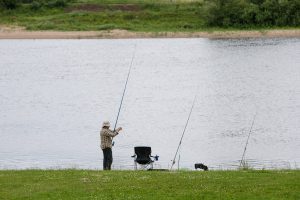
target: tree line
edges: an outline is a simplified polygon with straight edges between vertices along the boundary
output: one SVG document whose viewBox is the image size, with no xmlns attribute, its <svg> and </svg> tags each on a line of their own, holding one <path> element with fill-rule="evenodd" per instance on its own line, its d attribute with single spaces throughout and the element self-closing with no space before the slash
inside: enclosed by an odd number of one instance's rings
<svg viewBox="0 0 300 200">
<path fill-rule="evenodd" d="M 205 0 L 203 7 L 203 11 L 202 13 L 208 26 L 223 27 L 239 27 L 243 28 L 254 27 L 271 27 L 275 26 L 278 27 L 291 26 L 295 27 L 300 25 L 300 0 Z"/>
</svg>

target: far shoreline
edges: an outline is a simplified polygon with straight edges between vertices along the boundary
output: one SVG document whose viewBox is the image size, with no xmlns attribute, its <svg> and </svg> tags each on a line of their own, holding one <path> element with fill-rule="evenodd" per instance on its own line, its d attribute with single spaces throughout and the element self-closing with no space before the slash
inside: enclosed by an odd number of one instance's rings
<svg viewBox="0 0 300 200">
<path fill-rule="evenodd" d="M 121 30 L 93 31 L 29 31 L 22 29 L 12 29 L 10 28 L 6 29 L 0 26 L 0 39 L 120 39 L 155 38 L 197 38 L 220 39 L 228 39 L 251 38 L 285 38 L 300 37 L 300 29 L 290 29 L 258 30 L 238 30 L 210 31 L 188 32 L 133 32 L 125 30 Z"/>
</svg>

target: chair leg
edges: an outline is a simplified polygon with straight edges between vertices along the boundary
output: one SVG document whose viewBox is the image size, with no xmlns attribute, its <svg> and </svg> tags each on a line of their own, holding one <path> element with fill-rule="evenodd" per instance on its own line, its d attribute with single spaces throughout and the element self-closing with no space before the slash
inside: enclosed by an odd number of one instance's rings
<svg viewBox="0 0 300 200">
<path fill-rule="evenodd" d="M 153 162 L 145 164 L 138 164 L 135 160 L 134 162 L 134 170 L 146 170 L 153 169 Z"/>
<path fill-rule="evenodd" d="M 134 169 L 137 170 L 137 163 L 138 162 L 134 161 Z"/>
</svg>

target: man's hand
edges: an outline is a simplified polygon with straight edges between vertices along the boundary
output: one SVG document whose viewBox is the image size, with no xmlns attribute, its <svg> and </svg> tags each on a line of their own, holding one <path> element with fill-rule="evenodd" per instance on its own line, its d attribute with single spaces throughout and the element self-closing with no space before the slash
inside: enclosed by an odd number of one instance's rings
<svg viewBox="0 0 300 200">
<path fill-rule="evenodd" d="M 115 130 L 118 132 L 122 130 L 122 127 L 120 127 Z"/>
</svg>

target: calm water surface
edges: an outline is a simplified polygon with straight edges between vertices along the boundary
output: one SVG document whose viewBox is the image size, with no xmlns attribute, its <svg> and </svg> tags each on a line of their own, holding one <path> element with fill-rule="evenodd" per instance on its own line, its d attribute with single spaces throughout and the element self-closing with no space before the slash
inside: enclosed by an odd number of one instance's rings
<svg viewBox="0 0 300 200">
<path fill-rule="evenodd" d="M 225 40 L 193 39 L 136 39 L 126 40 L 0 40 L 0 169 L 49 168 L 79 168 L 102 169 L 102 152 L 99 147 L 99 131 L 103 120 L 109 120 L 114 123 L 135 44 L 137 49 L 128 86 L 118 124 L 123 127 L 123 132 L 115 139 L 114 156 L 114 169 L 131 169 L 133 164 L 133 147 L 139 145 L 151 146 L 153 154 L 161 157 L 155 167 L 166 168 L 170 165 L 178 144 L 195 94 L 198 96 L 180 151 L 180 168 L 193 168 L 194 163 L 203 162 L 211 168 L 220 169 L 236 168 L 241 158 L 255 113 L 257 113 L 246 154 L 247 161 L 252 168 L 299 168 L 300 162 L 300 39 L 247 39 Z"/>
</svg>

